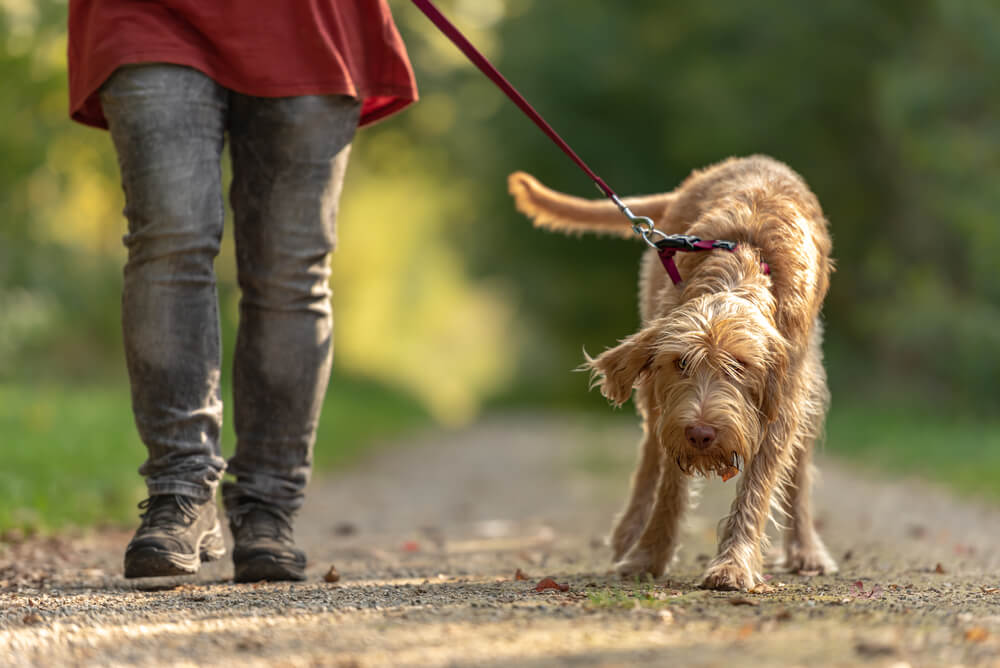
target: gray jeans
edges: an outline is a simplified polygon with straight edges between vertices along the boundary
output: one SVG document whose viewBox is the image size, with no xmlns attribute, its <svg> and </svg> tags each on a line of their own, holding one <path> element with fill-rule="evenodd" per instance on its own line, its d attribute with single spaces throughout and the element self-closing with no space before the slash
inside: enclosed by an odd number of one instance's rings
<svg viewBox="0 0 1000 668">
<path fill-rule="evenodd" d="M 293 511 L 301 505 L 311 468 L 313 443 L 332 362 L 332 316 L 329 298 L 329 256 L 335 245 L 335 218 L 351 142 L 358 123 L 360 104 L 347 96 L 253 97 L 228 90 L 194 69 L 166 64 L 146 64 L 117 69 L 99 93 L 119 160 L 128 222 L 122 308 L 124 342 L 135 420 L 149 457 L 138 471 L 145 476 L 149 494 L 175 494 L 210 500 L 227 465 L 221 455 L 220 332 L 214 262 L 223 232 L 224 210 L 220 161 L 227 132 L 233 168 L 231 199 L 241 302 L 233 372 L 233 416 L 238 445 L 227 469 L 236 479 L 223 485 L 228 508 L 241 496 L 253 497 Z"/>
</svg>

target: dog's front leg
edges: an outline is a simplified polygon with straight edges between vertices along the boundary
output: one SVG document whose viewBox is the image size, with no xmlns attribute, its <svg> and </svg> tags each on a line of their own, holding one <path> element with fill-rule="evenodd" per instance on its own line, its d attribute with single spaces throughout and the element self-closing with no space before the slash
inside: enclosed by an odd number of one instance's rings
<svg viewBox="0 0 1000 668">
<path fill-rule="evenodd" d="M 659 418 L 659 413 L 655 409 L 647 388 L 642 387 L 636 398 L 640 414 L 643 420 L 643 434 L 639 449 L 639 459 L 635 470 L 632 475 L 629 498 L 625 508 L 616 521 L 610 537 L 610 542 L 613 552 L 612 560 L 617 563 L 625 556 L 638 539 L 650 516 L 655 500 L 661 474 L 663 451 L 655 432 L 655 426 Z"/>
<path fill-rule="evenodd" d="M 773 425 L 759 451 L 751 461 L 742 480 L 729 515 L 726 519 L 719 545 L 719 553 L 709 565 L 701 585 L 706 588 L 723 590 L 751 589 L 762 582 L 762 551 L 772 494 L 778 480 L 784 475 L 791 464 L 792 454 L 787 446 L 788 437 L 794 426 L 778 422 Z"/>
<path fill-rule="evenodd" d="M 678 467 L 665 461 L 659 480 L 656 498 L 649 517 L 638 540 L 615 567 L 619 574 L 625 577 L 648 575 L 655 577 L 662 575 L 676 548 L 680 519 L 689 504 L 688 478 L 682 474 Z"/>
</svg>

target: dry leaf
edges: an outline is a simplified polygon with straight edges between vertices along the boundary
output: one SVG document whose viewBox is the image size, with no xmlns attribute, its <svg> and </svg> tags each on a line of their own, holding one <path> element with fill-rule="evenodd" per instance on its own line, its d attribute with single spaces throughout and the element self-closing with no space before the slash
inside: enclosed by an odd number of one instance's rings
<svg viewBox="0 0 1000 668">
<path fill-rule="evenodd" d="M 535 588 L 535 592 L 542 592 L 549 589 L 555 589 L 564 592 L 569 590 L 569 586 L 565 584 L 559 584 L 551 578 L 545 578 L 538 582 Z"/>
<path fill-rule="evenodd" d="M 864 585 L 862 581 L 858 580 L 852 585 L 852 595 L 856 598 L 875 599 L 879 598 L 883 590 L 883 588 L 879 585 L 874 585 L 870 591 L 864 591 Z"/>
<path fill-rule="evenodd" d="M 964 633 L 965 640 L 969 642 L 982 643 L 990 636 L 989 632 L 983 627 L 976 626 L 969 629 Z"/>
<path fill-rule="evenodd" d="M 941 563 L 937 563 L 934 570 L 934 573 L 939 574 L 944 574 L 947 572 L 944 568 Z"/>
<path fill-rule="evenodd" d="M 738 596 L 729 599 L 730 604 L 734 606 L 758 606 L 758 601 L 744 597 Z"/>
<path fill-rule="evenodd" d="M 519 581 L 523 581 L 529 579 L 523 572 L 521 568 L 517 568 L 514 576 L 514 580 Z"/>
<path fill-rule="evenodd" d="M 338 582 L 341 578 L 340 574 L 336 569 L 334 565 L 331 565 L 328 571 L 324 576 L 324 580 L 329 583 L 333 583 Z"/>
<path fill-rule="evenodd" d="M 725 469 L 721 472 L 720 471 L 719 475 L 724 483 L 725 482 L 734 477 L 740 472 L 738 468 L 732 466 Z"/>
<path fill-rule="evenodd" d="M 982 593 L 987 594 L 995 594 L 1000 592 L 1000 588 L 996 587 L 981 587 Z"/>
</svg>

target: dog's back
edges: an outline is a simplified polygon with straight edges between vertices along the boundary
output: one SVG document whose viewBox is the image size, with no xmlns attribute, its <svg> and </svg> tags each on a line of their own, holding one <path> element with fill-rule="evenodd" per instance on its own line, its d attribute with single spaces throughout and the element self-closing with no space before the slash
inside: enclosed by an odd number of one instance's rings
<svg viewBox="0 0 1000 668">
<path fill-rule="evenodd" d="M 689 288 L 708 268 L 730 262 L 735 271 L 744 262 L 739 256 L 749 248 L 757 252 L 756 268 L 764 261 L 769 268 L 771 286 L 777 302 L 776 323 L 784 336 L 800 341 L 808 337 L 826 294 L 833 266 L 828 226 L 817 199 L 801 177 L 786 165 L 765 155 L 730 159 L 692 173 L 675 191 L 658 195 L 630 198 L 625 201 L 637 214 L 652 216 L 661 232 L 690 234 L 706 239 L 721 239 L 738 242 L 743 249 L 732 257 L 724 251 L 677 254 L 677 265 Z M 510 189 L 519 209 L 534 219 L 537 225 L 566 232 L 594 231 L 625 236 L 632 234 L 629 222 L 609 200 L 586 200 L 550 190 L 520 171 L 509 178 Z M 670 287 L 652 251 L 645 261 L 642 300 L 644 321 L 655 316 L 669 304 L 684 300 L 683 296 L 663 292 Z"/>
<path fill-rule="evenodd" d="M 675 192 L 677 197 L 661 219 L 663 229 L 669 232 L 680 231 L 707 239 L 723 239 L 737 242 L 744 249 L 754 249 L 758 258 L 748 265 L 763 273 L 762 263 L 766 263 L 777 306 L 776 323 L 780 331 L 791 340 L 803 341 L 808 338 L 826 295 L 833 267 L 828 226 L 817 199 L 800 176 L 784 164 L 766 156 L 753 156 L 746 158 L 731 159 L 692 174 Z M 683 253 L 676 261 L 683 277 L 695 284 L 702 272 L 715 263 L 739 264 L 739 258 L 725 258 L 726 253 Z"/>
</svg>

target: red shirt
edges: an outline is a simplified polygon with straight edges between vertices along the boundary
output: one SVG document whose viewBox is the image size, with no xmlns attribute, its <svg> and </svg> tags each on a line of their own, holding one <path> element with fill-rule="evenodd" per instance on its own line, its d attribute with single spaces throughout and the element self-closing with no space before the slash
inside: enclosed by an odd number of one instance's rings
<svg viewBox="0 0 1000 668">
<path fill-rule="evenodd" d="M 393 22 L 386 0 L 70 0 L 68 54 L 70 113 L 74 120 L 101 128 L 108 127 L 96 91 L 120 65 L 147 62 L 163 62 L 185 65 L 198 69 L 226 88 L 255 97 L 279 97 L 315 94 L 347 94 L 362 100 L 361 125 L 371 123 L 399 110 L 418 99 L 414 75 L 401 38 Z"/>
</svg>

